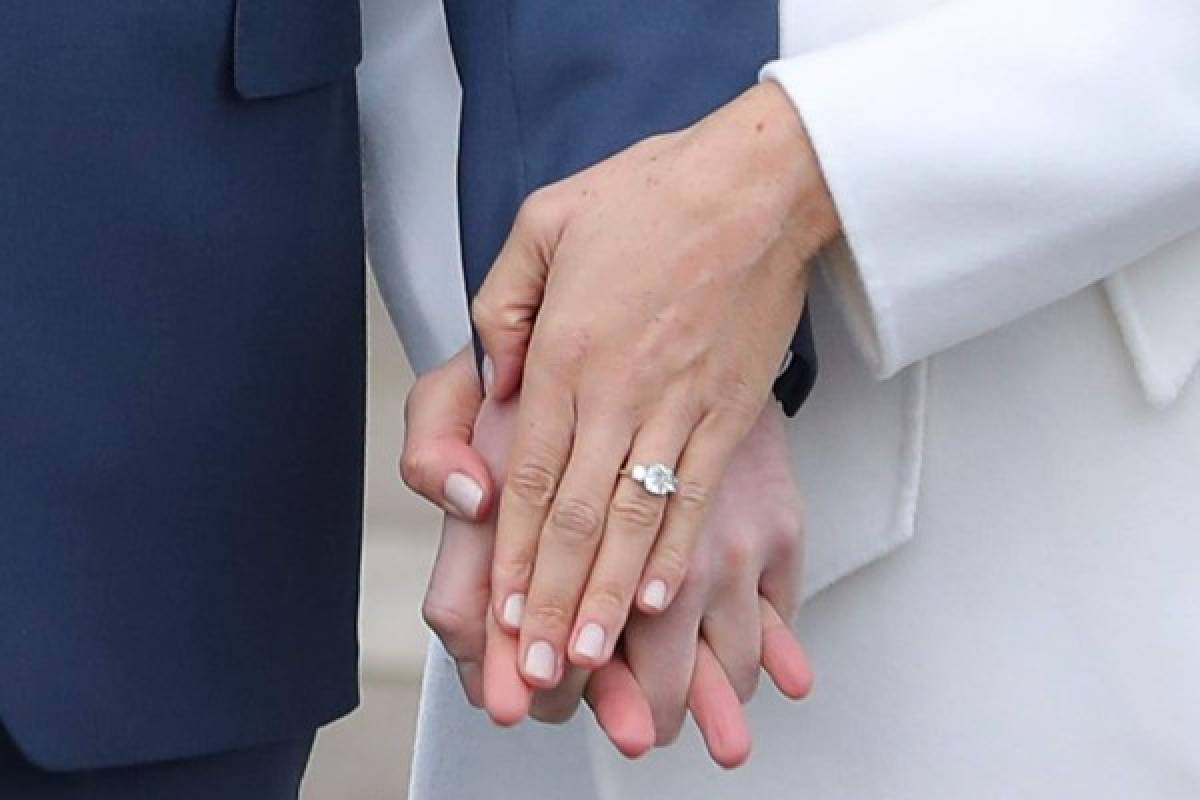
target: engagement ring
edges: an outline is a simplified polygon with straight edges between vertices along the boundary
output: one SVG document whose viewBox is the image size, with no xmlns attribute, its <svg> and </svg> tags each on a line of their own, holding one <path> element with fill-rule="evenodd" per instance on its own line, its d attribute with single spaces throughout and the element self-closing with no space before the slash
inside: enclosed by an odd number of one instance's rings
<svg viewBox="0 0 1200 800">
<path fill-rule="evenodd" d="M 672 468 L 660 463 L 646 465 L 635 465 L 621 471 L 621 474 L 626 475 L 639 484 L 649 493 L 656 496 L 665 496 L 675 493 L 679 487 L 677 478 Z"/>
</svg>

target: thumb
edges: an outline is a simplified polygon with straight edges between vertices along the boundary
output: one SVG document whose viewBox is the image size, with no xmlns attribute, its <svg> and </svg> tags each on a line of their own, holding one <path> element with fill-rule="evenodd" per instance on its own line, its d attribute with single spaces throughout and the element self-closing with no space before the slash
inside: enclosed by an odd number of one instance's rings
<svg viewBox="0 0 1200 800">
<path fill-rule="evenodd" d="M 481 404 L 479 381 L 470 350 L 465 348 L 445 364 L 421 377 L 410 393 L 406 405 L 405 441 L 400 463 L 401 478 L 414 491 L 455 517 L 469 521 L 477 521 L 487 518 L 495 492 L 491 475 L 481 456 L 470 444 L 473 426 Z"/>
<path fill-rule="evenodd" d="M 541 190 L 528 197 L 517 216 L 511 232 L 472 304 L 472 320 L 485 352 L 484 369 L 485 391 L 490 399 L 501 401 L 508 399 L 519 387 L 523 368 L 536 317 L 543 300 L 551 255 L 550 242 L 556 241 L 561 214 L 547 190 Z"/>
</svg>

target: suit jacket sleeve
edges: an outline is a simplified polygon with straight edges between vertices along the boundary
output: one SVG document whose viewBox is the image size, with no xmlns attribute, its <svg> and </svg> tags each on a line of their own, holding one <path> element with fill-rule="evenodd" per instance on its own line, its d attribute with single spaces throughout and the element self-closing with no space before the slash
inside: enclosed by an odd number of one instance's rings
<svg viewBox="0 0 1200 800">
<path fill-rule="evenodd" d="M 907 365 L 1043 307 L 1200 228 L 1200 5 L 1193 0 L 965 0 L 945 4 L 912 20 L 834 47 L 774 62 L 763 72 L 790 93 L 812 138 L 843 223 L 849 258 L 829 258 L 833 283 L 875 375 L 886 378 Z"/>
<path fill-rule="evenodd" d="M 686 127 L 752 85 L 762 64 L 778 55 L 778 8 L 776 0 L 575 0 L 566 4 L 537 0 L 445 0 L 447 20 L 463 93 L 459 167 L 460 219 L 465 276 L 469 294 L 476 292 L 509 230 L 521 201 L 534 189 L 570 175 L 650 135 Z M 806 317 L 795 339 L 790 363 L 775 386 L 785 408 L 793 413 L 807 395 L 817 367 Z"/>
</svg>

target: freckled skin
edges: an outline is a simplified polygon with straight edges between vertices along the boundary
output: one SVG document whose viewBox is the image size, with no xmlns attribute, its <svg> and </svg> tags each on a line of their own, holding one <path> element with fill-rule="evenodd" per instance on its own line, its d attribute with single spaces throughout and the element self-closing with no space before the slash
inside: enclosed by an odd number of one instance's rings
<svg viewBox="0 0 1200 800">
<path fill-rule="evenodd" d="M 560 666 L 548 681 L 525 675 L 539 689 L 558 683 L 571 632 L 588 619 L 604 627 L 606 642 L 613 642 L 640 587 L 652 579 L 663 579 L 673 597 L 682 583 L 681 561 L 665 553 L 691 553 L 705 510 L 704 503 L 675 503 L 658 514 L 658 528 L 628 522 L 649 517 L 610 513 L 631 507 L 630 482 L 616 480 L 624 462 L 658 461 L 678 467 L 678 475 L 708 496 L 767 399 L 804 307 L 809 259 L 840 225 L 804 129 L 783 91 L 771 83 L 760 85 L 685 131 L 654 136 L 531 197 L 477 299 L 476 323 L 485 348 L 496 364 L 495 397 L 508 397 L 523 380 L 522 422 L 511 460 L 523 472 L 541 468 L 551 473 L 555 497 L 534 502 L 506 494 L 500 504 L 492 593 L 497 616 L 510 593 L 527 594 L 530 611 L 521 627 L 519 654 L 549 642 Z M 607 505 L 604 529 L 565 546 L 553 509 L 581 505 L 598 514 Z M 537 309 L 536 327 L 521 329 L 494 323 L 510 308 Z M 534 574 L 526 581 L 512 581 L 513 565 L 532 562 Z M 616 586 L 625 604 L 612 603 Z M 619 549 L 613 539 L 634 544 Z"/>
</svg>

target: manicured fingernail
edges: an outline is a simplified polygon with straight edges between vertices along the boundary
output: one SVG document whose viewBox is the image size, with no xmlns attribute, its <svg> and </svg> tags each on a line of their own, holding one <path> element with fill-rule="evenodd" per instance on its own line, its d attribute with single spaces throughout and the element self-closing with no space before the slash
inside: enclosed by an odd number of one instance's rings
<svg viewBox="0 0 1200 800">
<path fill-rule="evenodd" d="M 444 495 L 448 504 L 452 506 L 455 511 L 473 521 L 477 517 L 483 497 L 483 489 L 476 481 L 466 474 L 455 472 L 447 477 L 444 486 Z"/>
<path fill-rule="evenodd" d="M 483 357 L 481 368 L 485 394 L 491 394 L 494 383 L 495 376 L 494 365 L 489 355 Z"/>
<path fill-rule="evenodd" d="M 654 579 L 647 583 L 644 589 L 642 597 L 643 604 L 648 607 L 657 610 L 662 610 L 666 607 L 667 593 L 667 587 L 665 581 L 658 579 Z"/>
<path fill-rule="evenodd" d="M 524 670 L 527 676 L 545 681 L 553 680 L 555 669 L 555 656 L 553 648 L 548 642 L 539 640 L 530 645 L 526 654 Z"/>
<path fill-rule="evenodd" d="M 580 630 L 575 643 L 575 652 L 582 656 L 593 659 L 598 659 L 603 656 L 605 645 L 605 632 L 603 627 L 596 623 L 588 623 Z"/>
<path fill-rule="evenodd" d="M 503 620 L 508 627 L 516 628 L 520 627 L 523 616 L 525 601 L 525 594 L 515 593 L 508 596 L 504 602 L 503 611 Z"/>
</svg>

